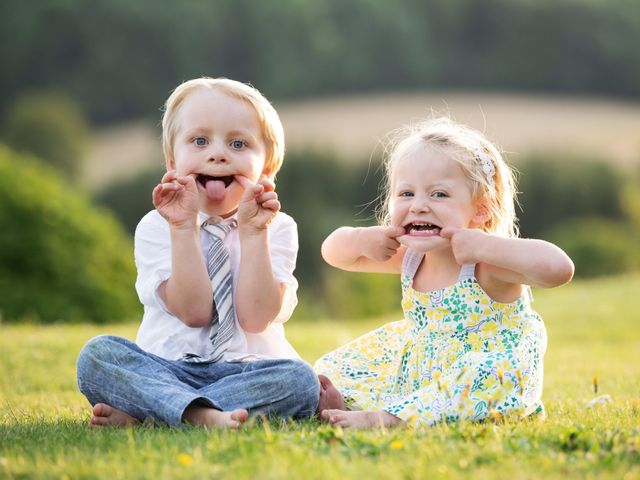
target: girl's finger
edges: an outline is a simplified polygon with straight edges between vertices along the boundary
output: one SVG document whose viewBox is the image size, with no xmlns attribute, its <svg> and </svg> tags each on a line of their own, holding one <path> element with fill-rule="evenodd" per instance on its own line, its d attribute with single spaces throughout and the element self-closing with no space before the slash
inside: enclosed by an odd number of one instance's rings
<svg viewBox="0 0 640 480">
<path fill-rule="evenodd" d="M 392 227 L 387 227 L 384 233 L 388 237 L 394 239 L 399 236 L 403 235 L 406 233 L 404 228 L 399 226 L 390 226 Z"/>
<path fill-rule="evenodd" d="M 443 227 L 440 232 L 440 236 L 444 238 L 450 239 L 459 229 L 452 227 Z"/>
</svg>

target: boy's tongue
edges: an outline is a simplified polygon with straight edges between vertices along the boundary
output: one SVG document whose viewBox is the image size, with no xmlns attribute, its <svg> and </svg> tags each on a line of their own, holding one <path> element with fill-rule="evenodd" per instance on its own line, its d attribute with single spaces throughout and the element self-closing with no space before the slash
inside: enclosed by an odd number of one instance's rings
<svg viewBox="0 0 640 480">
<path fill-rule="evenodd" d="M 222 180 L 207 180 L 205 187 L 207 192 L 207 196 L 212 200 L 217 201 L 222 201 L 224 198 L 226 193 L 225 184 Z"/>
</svg>

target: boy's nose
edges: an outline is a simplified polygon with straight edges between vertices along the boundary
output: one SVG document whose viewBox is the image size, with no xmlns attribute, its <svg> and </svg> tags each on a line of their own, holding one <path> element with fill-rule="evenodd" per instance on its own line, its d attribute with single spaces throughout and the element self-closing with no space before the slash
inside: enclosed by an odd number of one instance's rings
<svg viewBox="0 0 640 480">
<path fill-rule="evenodd" d="M 214 163 L 226 163 L 227 159 L 223 149 L 215 145 L 212 145 L 208 153 L 208 161 Z"/>
<path fill-rule="evenodd" d="M 225 163 L 227 162 L 226 157 L 222 154 L 211 154 L 213 155 L 209 155 L 208 161 L 212 163 Z"/>
</svg>

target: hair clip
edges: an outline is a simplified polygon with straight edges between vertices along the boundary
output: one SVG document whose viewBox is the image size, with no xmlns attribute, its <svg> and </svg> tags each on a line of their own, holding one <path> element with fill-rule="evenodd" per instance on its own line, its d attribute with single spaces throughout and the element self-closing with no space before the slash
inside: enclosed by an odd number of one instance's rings
<svg viewBox="0 0 640 480">
<path fill-rule="evenodd" d="M 480 160 L 483 172 L 487 181 L 491 188 L 495 188 L 495 178 L 494 180 L 495 172 L 495 167 L 490 157 L 483 148 L 479 147 L 474 149 L 474 153 L 476 157 Z"/>
</svg>

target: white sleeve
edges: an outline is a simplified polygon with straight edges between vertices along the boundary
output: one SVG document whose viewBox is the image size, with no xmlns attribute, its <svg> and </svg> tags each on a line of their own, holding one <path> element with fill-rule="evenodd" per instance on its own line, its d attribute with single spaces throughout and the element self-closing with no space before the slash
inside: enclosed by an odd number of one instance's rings
<svg viewBox="0 0 640 480">
<path fill-rule="evenodd" d="M 281 310 L 273 322 L 280 323 L 284 323 L 289 319 L 297 304 L 297 293 L 298 283 L 293 274 L 295 269 L 298 249 L 298 239 L 297 226 L 294 220 L 289 216 L 280 211 L 269 228 L 270 249 L 271 259 L 274 276 L 279 283 L 285 286 L 285 290 Z"/>
<path fill-rule="evenodd" d="M 135 286 L 141 303 L 146 306 L 158 306 L 170 314 L 158 293 L 158 287 L 171 276 L 171 247 L 169 225 L 155 210 L 148 213 L 139 223 L 135 231 L 134 244 L 134 254 L 137 271 L 137 277 Z"/>
</svg>

